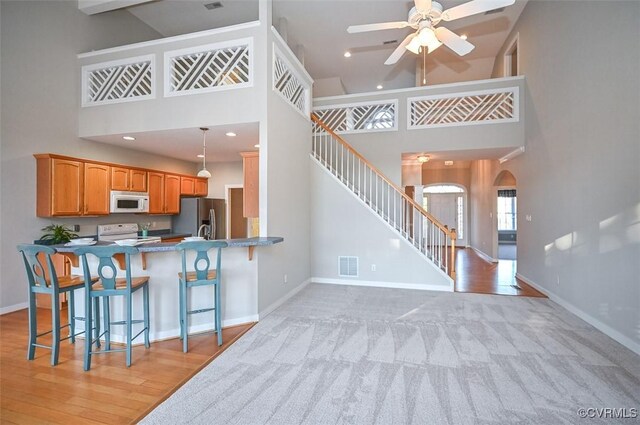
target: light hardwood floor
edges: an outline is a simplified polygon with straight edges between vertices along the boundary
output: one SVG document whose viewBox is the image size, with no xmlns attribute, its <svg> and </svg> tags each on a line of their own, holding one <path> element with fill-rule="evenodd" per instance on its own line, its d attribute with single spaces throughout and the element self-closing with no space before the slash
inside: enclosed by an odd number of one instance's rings
<svg viewBox="0 0 640 425">
<path fill-rule="evenodd" d="M 497 263 L 492 263 L 487 261 L 482 258 L 471 248 L 465 248 L 461 249 L 456 249 L 456 269 L 455 292 L 465 292 L 489 294 L 540 297 L 546 297 L 545 295 L 520 280 L 515 278 L 516 268 L 516 262 L 508 260 L 501 260 Z M 519 285 L 520 289 L 513 286 L 515 284 Z"/>
<path fill-rule="evenodd" d="M 180 339 L 175 339 L 152 343 L 150 350 L 140 346 L 134 347 L 131 367 L 126 369 L 124 353 L 115 353 L 93 356 L 91 371 L 83 372 L 83 354 L 84 340 L 79 340 L 74 346 L 67 341 L 61 342 L 60 363 L 54 367 L 50 367 L 50 350 L 38 348 L 34 361 L 27 361 L 28 322 L 27 309 L 0 316 L 0 423 L 33 424 L 45 423 L 62 424 L 121 424 L 134 423 L 145 415 L 205 366 L 255 324 L 247 324 L 223 329 L 224 344 L 218 348 L 214 333 L 189 336 L 189 353 L 183 353 Z M 50 310 L 38 309 L 39 331 L 50 329 Z M 50 340 L 42 339 L 48 345 Z M 66 318 L 66 310 L 61 316 Z"/>
</svg>

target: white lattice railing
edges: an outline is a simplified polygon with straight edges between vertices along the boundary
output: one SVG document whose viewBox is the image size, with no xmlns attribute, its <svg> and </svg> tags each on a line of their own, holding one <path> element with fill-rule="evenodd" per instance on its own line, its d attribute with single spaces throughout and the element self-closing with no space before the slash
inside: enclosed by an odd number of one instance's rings
<svg viewBox="0 0 640 425">
<path fill-rule="evenodd" d="M 417 203 L 394 184 L 314 114 L 311 116 L 314 126 L 312 145 L 312 153 L 313 157 L 405 239 L 434 264 L 450 276 L 454 276 L 454 254 L 456 234 L 440 223 Z"/>
<path fill-rule="evenodd" d="M 305 82 L 301 76 L 299 76 L 295 69 L 280 50 L 274 45 L 273 79 L 272 84 L 273 89 L 282 96 L 285 100 L 306 117 L 309 116 L 311 90 L 311 86 Z"/>
<path fill-rule="evenodd" d="M 386 100 L 384 101 L 366 102 L 348 105 L 330 106 L 325 106 L 314 108 L 314 114 L 335 132 L 339 134 L 393 130 L 397 130 L 398 126 L 398 100 Z"/>
<path fill-rule="evenodd" d="M 174 96 L 207 92 L 235 88 L 247 87 L 253 85 L 252 66 L 252 39 L 248 38 L 234 41 L 165 52 L 164 57 L 165 87 L 165 96 Z"/>
<path fill-rule="evenodd" d="M 155 63 L 153 54 L 129 59 L 101 63 L 82 67 L 82 106 L 88 106 L 120 102 L 150 99 L 155 97 Z"/>
<path fill-rule="evenodd" d="M 519 112 L 518 87 L 481 91 L 452 95 L 441 95 L 407 98 L 408 115 L 408 129 L 414 129 L 496 122 L 513 122 L 519 120 Z"/>
</svg>

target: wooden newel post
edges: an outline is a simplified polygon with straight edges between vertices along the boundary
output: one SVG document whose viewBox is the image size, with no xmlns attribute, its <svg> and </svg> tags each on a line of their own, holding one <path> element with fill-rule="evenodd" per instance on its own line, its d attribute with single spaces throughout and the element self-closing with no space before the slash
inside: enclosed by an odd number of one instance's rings
<svg viewBox="0 0 640 425">
<path fill-rule="evenodd" d="M 451 254 L 450 271 L 450 275 L 454 280 L 455 278 L 455 242 L 457 238 L 457 234 L 455 229 L 452 228 L 450 233 L 451 241 Z"/>
</svg>

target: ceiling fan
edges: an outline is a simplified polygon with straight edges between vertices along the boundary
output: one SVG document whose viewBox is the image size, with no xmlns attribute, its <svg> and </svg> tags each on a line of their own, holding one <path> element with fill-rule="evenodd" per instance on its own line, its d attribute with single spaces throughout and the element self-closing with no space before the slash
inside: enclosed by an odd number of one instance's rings
<svg viewBox="0 0 640 425">
<path fill-rule="evenodd" d="M 464 56 L 473 50 L 475 46 L 445 27 L 435 27 L 442 21 L 450 21 L 485 12 L 514 4 L 516 0 L 473 0 L 443 11 L 442 5 L 436 1 L 428 0 L 415 0 L 415 6 L 409 12 L 407 21 L 391 22 L 349 26 L 346 30 L 350 33 L 356 33 L 380 30 L 410 27 L 417 31 L 407 36 L 385 62 L 385 66 L 395 64 L 407 50 L 419 55 L 421 47 L 426 48 L 429 54 L 444 44 L 460 56 Z"/>
</svg>

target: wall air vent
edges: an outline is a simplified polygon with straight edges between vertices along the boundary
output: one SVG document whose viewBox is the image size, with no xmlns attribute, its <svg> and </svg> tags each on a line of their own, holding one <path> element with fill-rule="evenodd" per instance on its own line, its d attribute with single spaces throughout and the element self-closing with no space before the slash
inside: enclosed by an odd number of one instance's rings
<svg viewBox="0 0 640 425">
<path fill-rule="evenodd" d="M 388 40 L 383 42 L 383 45 L 397 44 L 398 42 L 397 38 L 396 40 Z"/>
<path fill-rule="evenodd" d="M 209 10 L 218 9 L 218 8 L 222 8 L 223 6 L 221 2 L 217 1 L 218 2 L 213 2 L 205 4 L 204 5 L 205 8 Z"/>
<path fill-rule="evenodd" d="M 338 271 L 340 277 L 358 277 L 358 257 L 350 256 L 339 256 L 338 259 L 339 270 Z"/>
<path fill-rule="evenodd" d="M 484 13 L 486 15 L 488 15 L 500 13 L 504 11 L 506 9 L 503 7 L 501 8 L 490 10 Z"/>
</svg>

